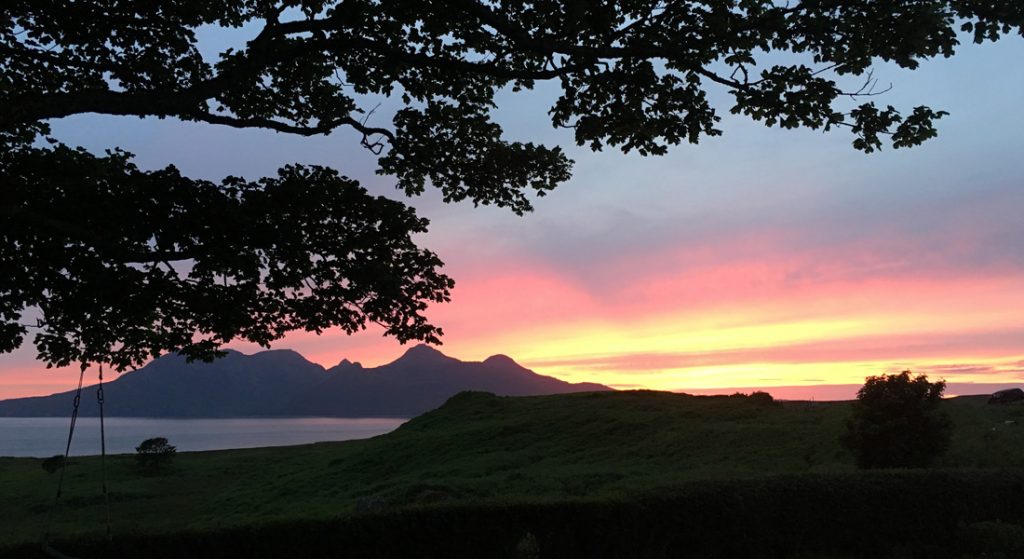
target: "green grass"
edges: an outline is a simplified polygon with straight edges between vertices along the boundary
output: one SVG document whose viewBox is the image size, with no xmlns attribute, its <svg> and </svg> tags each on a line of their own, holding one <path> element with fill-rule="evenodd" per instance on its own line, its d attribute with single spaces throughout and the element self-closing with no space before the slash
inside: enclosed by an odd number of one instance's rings
<svg viewBox="0 0 1024 559">
<path fill-rule="evenodd" d="M 384 503 L 387 508 L 413 507 L 440 502 L 525 502 L 615 498 L 662 491 L 695 480 L 740 479 L 775 475 L 853 471 L 852 458 L 838 443 L 850 404 L 793 402 L 766 406 L 738 397 L 701 397 L 640 391 L 509 398 L 479 393 L 461 393 L 439 409 L 414 419 L 394 432 L 368 440 L 289 447 L 178 454 L 172 467 L 157 476 L 140 473 L 131 454 L 107 458 L 113 531 L 123 534 L 203 530 L 289 519 L 330 518 L 352 514 L 360 503 Z M 937 468 L 1018 468 L 1024 465 L 1024 406 L 987 406 L 982 398 L 966 397 L 943 402 L 955 424 L 953 445 Z M 46 474 L 39 459 L 0 458 L 0 547 L 39 539 L 49 515 L 58 474 Z M 68 470 L 64 497 L 54 515 L 54 533 L 62 538 L 102 533 L 104 516 L 100 490 L 99 458 L 76 458 Z"/>
</svg>

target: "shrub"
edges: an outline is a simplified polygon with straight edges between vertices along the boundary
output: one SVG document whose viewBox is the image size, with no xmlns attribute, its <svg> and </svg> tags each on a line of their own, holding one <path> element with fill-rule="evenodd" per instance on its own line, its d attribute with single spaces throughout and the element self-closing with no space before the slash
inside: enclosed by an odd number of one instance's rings
<svg viewBox="0 0 1024 559">
<path fill-rule="evenodd" d="M 771 394 L 763 391 L 755 391 L 749 394 L 738 392 L 732 394 L 724 397 L 734 401 L 742 401 L 760 407 L 780 406 L 780 403 L 776 401 Z M 719 398 L 724 396 L 700 396 L 706 398 Z"/>
<path fill-rule="evenodd" d="M 754 391 L 748 397 L 750 402 L 760 406 L 772 406 L 777 404 L 771 394 L 763 391 Z"/>
<path fill-rule="evenodd" d="M 56 472 L 65 466 L 65 459 L 64 455 L 58 454 L 43 460 L 41 464 L 42 469 L 51 474 Z"/>
<path fill-rule="evenodd" d="M 136 447 L 136 459 L 141 468 L 151 470 L 157 470 L 162 466 L 171 463 L 176 452 L 176 447 L 169 444 L 167 439 L 163 437 L 158 437 L 145 440 L 140 445 Z"/>
<path fill-rule="evenodd" d="M 945 387 L 945 381 L 929 382 L 924 374 L 912 378 L 910 370 L 899 374 L 868 377 L 864 385 L 858 392 L 852 416 L 847 422 L 847 432 L 840 441 L 855 454 L 858 466 L 865 468 L 924 467 L 929 465 L 949 447 L 952 425 L 948 417 L 939 407 Z"/>
</svg>

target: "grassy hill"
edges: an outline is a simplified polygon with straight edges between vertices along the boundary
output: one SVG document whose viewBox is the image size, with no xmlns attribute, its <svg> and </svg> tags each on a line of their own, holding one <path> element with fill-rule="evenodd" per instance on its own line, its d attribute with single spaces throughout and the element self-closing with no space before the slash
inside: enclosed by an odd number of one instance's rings
<svg viewBox="0 0 1024 559">
<path fill-rule="evenodd" d="M 853 471 L 852 458 L 836 442 L 849 412 L 849 403 L 766 402 L 746 397 L 699 397 L 659 392 L 640 391 L 528 397 L 498 397 L 484 393 L 462 393 L 438 409 L 411 420 L 393 433 L 367 440 L 291 447 L 179 454 L 170 470 L 158 475 L 142 475 L 129 454 L 107 458 L 114 533 L 137 534 L 211 530 L 283 520 L 335 518 L 363 510 L 416 508 L 438 504 L 623 500 L 633 495 L 663 493 L 696 481 L 737 480 L 794 474 L 833 474 Z M 1024 406 L 989 406 L 979 397 L 962 397 L 943 402 L 955 423 L 954 443 L 939 468 L 1018 468 L 1024 465 Z M 38 459 L 0 458 L 0 546 L 38 540 L 45 525 L 57 477 L 42 470 Z M 100 497 L 98 457 L 76 458 L 68 471 L 65 496 L 54 518 L 54 532 L 63 537 L 102 533 L 104 514 Z"/>
</svg>

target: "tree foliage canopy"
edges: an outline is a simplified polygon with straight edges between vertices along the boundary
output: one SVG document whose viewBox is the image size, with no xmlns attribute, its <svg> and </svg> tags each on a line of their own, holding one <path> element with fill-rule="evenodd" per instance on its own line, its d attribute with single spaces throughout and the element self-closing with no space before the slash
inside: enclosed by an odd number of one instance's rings
<svg viewBox="0 0 1024 559">
<path fill-rule="evenodd" d="M 32 327 L 40 357 L 51 364 L 108 362 L 122 370 L 170 349 L 206 359 L 231 338 L 266 344 L 294 329 L 318 330 L 338 326 L 351 333 L 374 321 L 400 340 L 436 341 L 442 332 L 423 316 L 428 303 L 448 301 L 452 285 L 435 254 L 417 247 L 410 238 L 428 225 L 403 203 L 373 196 L 331 168 L 290 166 L 255 182 L 230 176 L 216 183 L 184 177 L 174 168 L 140 171 L 126 152 L 88 153 L 50 136 L 49 121 L 84 113 L 166 118 L 303 135 L 353 128 L 402 192 L 413 196 L 432 186 L 447 200 L 499 205 L 521 214 L 539 197 L 570 177 L 571 163 L 560 148 L 507 140 L 491 115 L 498 91 L 528 89 L 545 80 L 561 88 L 549 112 L 553 126 L 572 128 L 577 144 L 598 150 L 606 146 L 647 154 L 664 154 L 669 146 L 717 135 L 720 110 L 730 111 L 776 127 L 850 130 L 858 150 L 914 146 L 936 135 L 934 121 L 945 113 L 925 106 L 900 109 L 871 101 L 870 66 L 880 59 L 913 69 L 925 58 L 953 55 L 963 31 L 979 43 L 1024 30 L 1024 5 L 1016 0 L 796 0 L 625 0 L 592 2 L 452 0 L 170 0 L 162 2 L 10 0 L 0 7 L 0 235 L 0 254 L 6 270 L 0 279 L 0 351 L 18 348 Z M 245 46 L 204 57 L 195 32 L 208 25 L 254 29 Z M 387 97 L 401 101 L 390 123 L 380 124 L 366 100 Z M 723 107 L 711 104 L 712 87 L 726 94 Z M 27 309 L 38 310 L 35 324 L 22 322 Z"/>
<path fill-rule="evenodd" d="M 899 374 L 868 377 L 858 392 L 852 416 L 847 423 L 848 430 L 842 441 L 844 445 L 855 453 L 859 467 L 867 468 L 923 467 L 928 465 L 949 447 L 952 428 L 950 418 L 938 408 L 945 389 L 945 381 L 929 382 L 926 375 L 911 376 L 910 370 Z"/>
</svg>

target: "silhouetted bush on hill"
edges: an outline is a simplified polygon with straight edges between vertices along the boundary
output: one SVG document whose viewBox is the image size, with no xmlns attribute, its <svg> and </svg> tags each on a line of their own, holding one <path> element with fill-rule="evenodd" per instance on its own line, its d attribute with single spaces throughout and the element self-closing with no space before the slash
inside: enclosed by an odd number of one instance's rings
<svg viewBox="0 0 1024 559">
<path fill-rule="evenodd" d="M 780 404 L 775 400 L 771 394 L 763 391 L 755 391 L 748 395 L 740 393 L 733 395 L 735 397 L 743 397 L 753 404 L 761 406 L 771 406 Z"/>
<path fill-rule="evenodd" d="M 41 462 L 41 468 L 51 474 L 55 473 L 65 467 L 65 456 L 61 454 L 58 454 L 45 459 Z"/>
</svg>

